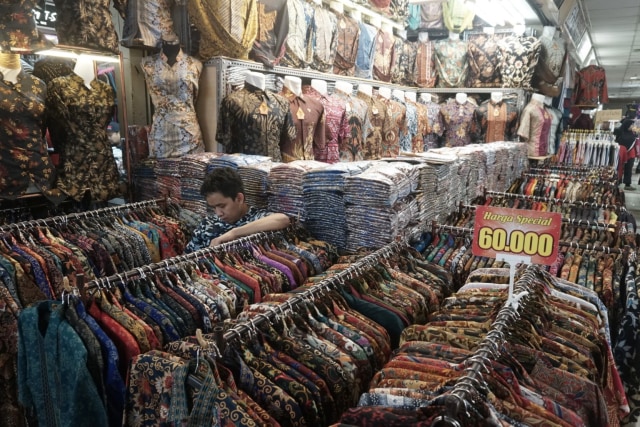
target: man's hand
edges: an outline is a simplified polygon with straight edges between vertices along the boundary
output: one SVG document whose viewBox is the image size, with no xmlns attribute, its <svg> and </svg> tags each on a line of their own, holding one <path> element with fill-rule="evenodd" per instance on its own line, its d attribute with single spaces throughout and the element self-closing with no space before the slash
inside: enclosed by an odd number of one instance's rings
<svg viewBox="0 0 640 427">
<path fill-rule="evenodd" d="M 235 230 L 231 230 L 216 238 L 212 239 L 209 245 L 210 247 L 214 247 L 226 242 L 232 241 L 232 240 L 236 239 L 233 232 Z"/>
</svg>

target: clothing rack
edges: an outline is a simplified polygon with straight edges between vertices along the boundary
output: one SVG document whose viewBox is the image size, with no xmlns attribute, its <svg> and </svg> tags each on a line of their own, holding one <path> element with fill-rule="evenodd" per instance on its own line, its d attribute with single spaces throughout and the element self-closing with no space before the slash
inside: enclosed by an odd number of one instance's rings
<svg viewBox="0 0 640 427">
<path fill-rule="evenodd" d="M 46 218 L 26 221 L 0 226 L 0 232 L 5 232 L 17 229 L 25 229 L 40 226 L 45 226 L 54 224 L 65 223 L 78 219 L 93 218 L 106 215 L 110 215 L 129 210 L 133 210 L 145 207 L 156 206 L 161 202 L 165 202 L 165 199 L 155 199 L 98 209 L 65 215 L 57 216 Z"/>
<path fill-rule="evenodd" d="M 612 178 L 609 180 L 596 179 L 584 178 L 579 178 L 571 177 L 572 181 L 597 185 L 613 185 L 617 187 L 617 178 Z M 548 175 L 542 174 L 528 173 L 526 172 L 522 174 L 524 177 L 537 178 L 555 179 L 560 180 L 566 178 L 560 177 L 552 177 Z"/>
<path fill-rule="evenodd" d="M 549 166 L 547 167 L 532 167 L 528 169 L 534 173 L 554 173 L 576 175 L 589 175 L 606 173 L 615 174 L 615 171 L 610 167 L 595 167 L 591 168 L 583 167 L 578 168 L 562 167 Z"/>
<path fill-rule="evenodd" d="M 538 196 L 492 191 L 485 191 L 485 195 L 491 195 L 512 198 L 522 199 L 566 205 L 580 207 L 610 209 L 620 211 L 626 211 L 626 207 L 620 205 L 616 205 L 592 203 L 581 201 L 572 201 L 568 199 L 560 199 Z"/>
</svg>

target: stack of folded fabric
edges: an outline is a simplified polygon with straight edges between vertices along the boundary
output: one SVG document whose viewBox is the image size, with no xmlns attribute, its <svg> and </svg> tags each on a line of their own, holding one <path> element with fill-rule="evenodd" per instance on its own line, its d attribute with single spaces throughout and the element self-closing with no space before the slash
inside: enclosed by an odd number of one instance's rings
<svg viewBox="0 0 640 427">
<path fill-rule="evenodd" d="M 181 195 L 182 205 L 186 208 L 200 215 L 205 215 L 207 212 L 207 205 L 205 199 L 200 193 L 200 189 L 207 173 L 207 169 L 210 161 L 220 156 L 220 154 L 208 152 L 189 154 L 182 157 L 180 165 L 181 177 Z"/>
<path fill-rule="evenodd" d="M 242 165 L 238 167 L 238 171 L 243 180 L 245 192 L 245 197 L 249 205 L 264 209 L 268 209 L 269 174 L 274 164 L 271 160 L 247 165 Z"/>
<path fill-rule="evenodd" d="M 271 158 L 266 156 L 254 155 L 238 153 L 232 154 L 223 154 L 211 160 L 208 165 L 207 171 L 209 172 L 215 168 L 226 167 L 232 168 L 237 170 L 240 166 L 244 166 L 272 160 Z"/>
<path fill-rule="evenodd" d="M 268 205 L 270 211 L 283 213 L 303 223 L 306 219 L 304 206 L 303 187 L 303 178 L 305 173 L 311 170 L 326 167 L 326 163 L 319 162 L 311 160 L 297 160 L 289 163 L 282 163 L 274 165 L 269 172 L 269 194 Z"/>
<path fill-rule="evenodd" d="M 155 169 L 157 161 L 153 160 L 143 160 L 145 161 L 138 162 L 134 168 L 133 173 L 133 180 L 135 199 L 139 201 L 144 200 L 149 200 L 158 198 L 157 177 Z"/>
<path fill-rule="evenodd" d="M 349 162 L 326 165 L 320 168 L 310 170 L 304 173 L 303 180 L 304 209 L 306 213 L 305 227 L 312 235 L 320 240 L 327 241 L 342 251 L 346 248 L 347 238 L 347 227 L 344 195 L 345 177 L 356 175 L 367 169 L 373 163 L 368 161 Z"/>
<path fill-rule="evenodd" d="M 181 200 L 181 185 L 180 181 L 181 177 L 180 170 L 180 164 L 181 160 L 178 158 L 165 158 L 157 160 L 156 168 L 158 192 L 159 197 L 167 197 L 178 201 Z"/>
</svg>

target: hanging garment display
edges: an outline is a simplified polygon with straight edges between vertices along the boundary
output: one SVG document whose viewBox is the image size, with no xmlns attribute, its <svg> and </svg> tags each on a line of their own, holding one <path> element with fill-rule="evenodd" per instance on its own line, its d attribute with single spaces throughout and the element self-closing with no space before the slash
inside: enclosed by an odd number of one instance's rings
<svg viewBox="0 0 640 427">
<path fill-rule="evenodd" d="M 250 59 L 260 62 L 269 68 L 279 64 L 284 55 L 286 48 L 285 43 L 288 35 L 289 27 L 289 20 L 287 4 L 285 0 L 256 0 L 257 5 L 258 23 L 257 35 L 255 39 L 253 47 L 249 55 Z"/>
<path fill-rule="evenodd" d="M 418 133 L 418 122 L 417 107 L 413 104 L 393 95 L 391 99 L 401 104 L 405 109 L 405 127 L 399 130 L 400 152 L 412 152 L 413 139 Z"/>
<path fill-rule="evenodd" d="M 547 156 L 551 121 L 551 117 L 542 103 L 534 99 L 532 99 L 523 110 L 520 119 L 520 123 L 517 134 L 524 139 L 527 144 L 528 150 L 528 156 L 533 157 Z"/>
<path fill-rule="evenodd" d="M 410 42 L 401 38 L 396 36 L 394 46 L 394 55 L 392 65 L 392 83 L 410 86 L 416 86 L 417 66 L 417 62 L 418 46 L 417 42 Z"/>
<path fill-rule="evenodd" d="M 446 103 L 442 104 L 440 110 L 440 115 L 445 128 L 444 135 L 445 143 L 447 147 L 456 147 L 466 145 L 470 143 L 475 132 L 473 117 L 476 107 L 468 100 L 462 104 L 458 103 L 455 99 L 449 99 Z"/>
<path fill-rule="evenodd" d="M 332 72 L 336 53 L 338 40 L 337 35 L 338 30 L 337 23 L 337 18 L 334 13 L 320 5 L 314 5 L 315 10 L 314 17 L 314 28 L 313 63 L 312 68 L 321 72 Z"/>
<path fill-rule="evenodd" d="M 430 149 L 440 147 L 440 140 L 445 130 L 444 124 L 442 121 L 442 117 L 440 114 L 440 104 L 439 104 L 430 100 L 426 102 L 421 96 L 418 100 L 418 102 L 426 106 L 429 123 L 429 133 L 424 138 L 424 151 L 428 151 Z"/>
<path fill-rule="evenodd" d="M 161 47 L 162 40 L 174 40 L 178 38 L 174 30 L 174 25 L 172 17 L 172 4 L 164 0 L 157 0 L 146 2 L 135 0 L 128 0 L 125 22 L 122 32 L 121 44 L 126 47 L 147 47 L 152 49 Z"/>
<path fill-rule="evenodd" d="M 350 76 L 354 76 L 360 36 L 360 27 L 357 20 L 344 14 L 338 16 L 337 31 L 336 37 L 337 41 L 336 52 L 333 67 L 333 73 L 337 75 Z"/>
<path fill-rule="evenodd" d="M 560 138 L 556 159 L 558 164 L 577 165 L 606 166 L 611 166 L 617 169 L 619 164 L 619 156 L 620 146 L 615 140 L 613 134 L 606 132 L 593 132 L 584 134 L 570 131 L 565 131 Z"/>
<path fill-rule="evenodd" d="M 600 104 L 604 104 L 608 102 L 608 93 L 605 69 L 597 65 L 590 65 L 576 72 L 575 77 L 575 81 L 573 95 L 573 105 L 578 107 L 587 108 L 595 108 Z"/>
<path fill-rule="evenodd" d="M 541 43 L 536 37 L 514 36 L 510 36 L 499 41 L 499 68 L 502 80 L 502 87 L 532 89 L 531 83 L 539 58 L 541 47 Z"/>
<path fill-rule="evenodd" d="M 443 3 L 447 0 L 428 0 L 420 4 L 421 8 L 420 28 L 433 29 L 444 29 L 443 12 Z"/>
<path fill-rule="evenodd" d="M 310 3 L 300 0 L 287 1 L 287 5 L 289 18 L 289 26 L 288 35 L 286 41 L 286 50 L 285 55 L 281 62 L 282 66 L 302 69 L 309 68 L 313 61 L 313 47 L 314 41 L 313 36 L 314 18 L 315 10 Z"/>
<path fill-rule="evenodd" d="M 478 133 L 476 139 L 480 142 L 511 141 L 517 136 L 516 134 L 518 122 L 518 111 L 512 104 L 503 101 L 496 103 L 490 100 L 486 100 L 474 111 L 475 128 Z"/>
<path fill-rule="evenodd" d="M 329 146 L 336 147 L 335 139 L 344 113 L 342 112 L 343 106 L 337 104 L 335 98 L 331 98 L 319 92 L 309 85 L 303 85 L 302 90 L 302 94 L 320 102 L 324 108 L 325 126 L 325 145 L 322 147 L 314 147 L 314 159 L 323 162 L 335 163 L 338 160 L 328 161 L 329 152 L 337 152 L 337 149 L 329 150 Z"/>
<path fill-rule="evenodd" d="M 364 147 L 368 136 L 370 126 L 368 105 L 365 101 L 339 90 L 337 90 L 330 96 L 335 98 L 345 106 L 344 125 L 341 130 L 338 141 L 339 147 L 339 158 L 341 162 L 363 160 Z"/>
<path fill-rule="evenodd" d="M 48 48 L 52 45 L 38 32 L 34 16 L 34 11 L 37 7 L 37 1 L 33 0 L 22 0 L 20 1 L 3 2 L 0 6 L 0 27 L 2 31 L 0 35 L 0 50 L 4 52 L 27 53 L 31 53 L 36 50 Z"/>
<path fill-rule="evenodd" d="M 305 96 L 297 96 L 287 89 L 283 89 L 281 95 L 288 99 L 290 104 L 290 109 L 296 129 L 296 135 L 295 139 L 286 139 L 284 143 L 280 148 L 283 162 L 290 162 L 296 160 L 314 160 L 314 152 L 321 152 L 325 150 L 326 142 L 325 127 L 326 125 L 323 105 L 311 97 Z"/>
<path fill-rule="evenodd" d="M 411 152 L 421 152 L 426 151 L 425 144 L 425 139 L 432 131 L 429 124 L 429 111 L 427 106 L 423 104 L 407 101 L 407 104 L 411 104 L 416 109 L 417 123 L 416 134 L 412 138 L 412 145 Z"/>
<path fill-rule="evenodd" d="M 496 35 L 481 34 L 469 35 L 468 46 L 469 70 L 466 86 L 475 88 L 486 87 L 501 87 L 502 83 L 499 65 L 499 47 L 498 42 L 502 38 Z"/>
<path fill-rule="evenodd" d="M 560 138 L 563 132 L 563 113 L 559 109 L 547 106 L 544 106 L 547 110 L 551 117 L 551 124 L 549 137 L 548 152 L 549 155 L 553 155 L 557 152 L 560 141 Z"/>
<path fill-rule="evenodd" d="M 388 132 L 384 136 L 383 146 L 381 153 L 382 157 L 397 157 L 400 152 L 400 133 L 404 131 L 407 127 L 406 118 L 406 107 L 400 103 L 394 100 L 385 98 L 378 95 L 378 99 L 384 103 L 387 111 L 387 115 L 389 115 L 392 125 Z"/>
<path fill-rule="evenodd" d="M 540 56 L 534 77 L 533 85 L 538 91 L 546 96 L 553 97 L 560 96 L 563 84 L 563 78 L 566 61 L 566 41 L 563 39 L 562 34 L 553 27 L 545 27 L 542 34 L 539 39 L 541 43 L 541 49 Z"/>
<path fill-rule="evenodd" d="M 369 121 L 370 125 L 362 152 L 362 158 L 365 160 L 374 160 L 382 158 L 382 149 L 386 135 L 390 132 L 393 132 L 393 125 L 391 119 L 391 115 L 388 113 L 386 105 L 378 98 L 374 96 L 370 96 L 358 90 L 357 97 L 362 100 L 367 104 Z"/>
<path fill-rule="evenodd" d="M 156 158 L 179 157 L 185 155 L 204 151 L 204 144 L 201 131 L 195 109 L 195 104 L 198 96 L 199 78 L 202 71 L 202 63 L 197 59 L 185 54 L 181 49 L 176 57 L 176 62 L 170 65 L 166 56 L 163 52 L 143 59 L 141 65 L 152 101 L 155 108 L 151 130 L 148 136 L 149 148 L 149 157 Z"/>
<path fill-rule="evenodd" d="M 435 54 L 434 62 L 438 75 L 437 87 L 448 88 L 464 87 L 466 82 L 469 65 L 467 42 L 460 40 L 443 39 L 434 42 Z"/>
<path fill-rule="evenodd" d="M 391 81 L 392 64 L 394 52 L 393 50 L 394 46 L 394 41 L 393 34 L 379 29 L 375 39 L 375 51 L 373 65 L 373 78 L 380 81 L 387 82 Z"/>
<path fill-rule="evenodd" d="M 355 77 L 369 79 L 373 79 L 373 69 L 375 65 L 375 60 L 377 48 L 376 46 L 378 31 L 374 26 L 360 22 L 360 35 L 356 60 L 356 64 Z"/>
</svg>

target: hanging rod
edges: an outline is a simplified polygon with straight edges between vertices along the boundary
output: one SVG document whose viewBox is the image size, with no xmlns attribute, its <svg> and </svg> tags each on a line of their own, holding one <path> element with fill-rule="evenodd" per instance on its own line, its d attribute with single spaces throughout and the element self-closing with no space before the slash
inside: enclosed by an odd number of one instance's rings
<svg viewBox="0 0 640 427">
<path fill-rule="evenodd" d="M 154 200 L 149 200 L 122 205 L 109 207 L 65 215 L 25 221 L 6 225 L 0 227 L 0 232 L 5 232 L 17 229 L 31 228 L 37 226 L 45 226 L 53 224 L 62 223 L 78 219 L 86 219 L 86 218 L 102 216 L 106 214 L 109 215 L 128 210 L 133 210 L 149 206 L 156 206 L 160 202 L 165 202 L 165 199 L 152 199 Z"/>
<path fill-rule="evenodd" d="M 538 196 L 492 191 L 485 191 L 485 197 L 488 195 L 502 196 L 503 197 L 524 199 L 550 203 L 570 205 L 578 207 L 590 208 L 613 209 L 622 212 L 626 211 L 626 207 L 621 205 L 599 204 L 594 202 L 574 201 L 567 199 L 561 199 Z"/>
<path fill-rule="evenodd" d="M 572 178 L 571 181 L 575 181 L 583 183 L 598 185 L 617 185 L 616 180 L 617 179 L 613 178 L 610 180 L 594 179 L 584 178 L 586 179 L 576 178 Z M 521 175 L 524 177 L 538 178 L 542 178 L 562 180 L 566 180 L 566 178 L 558 177 L 550 177 L 549 175 L 529 173 L 526 172 Z"/>
</svg>

